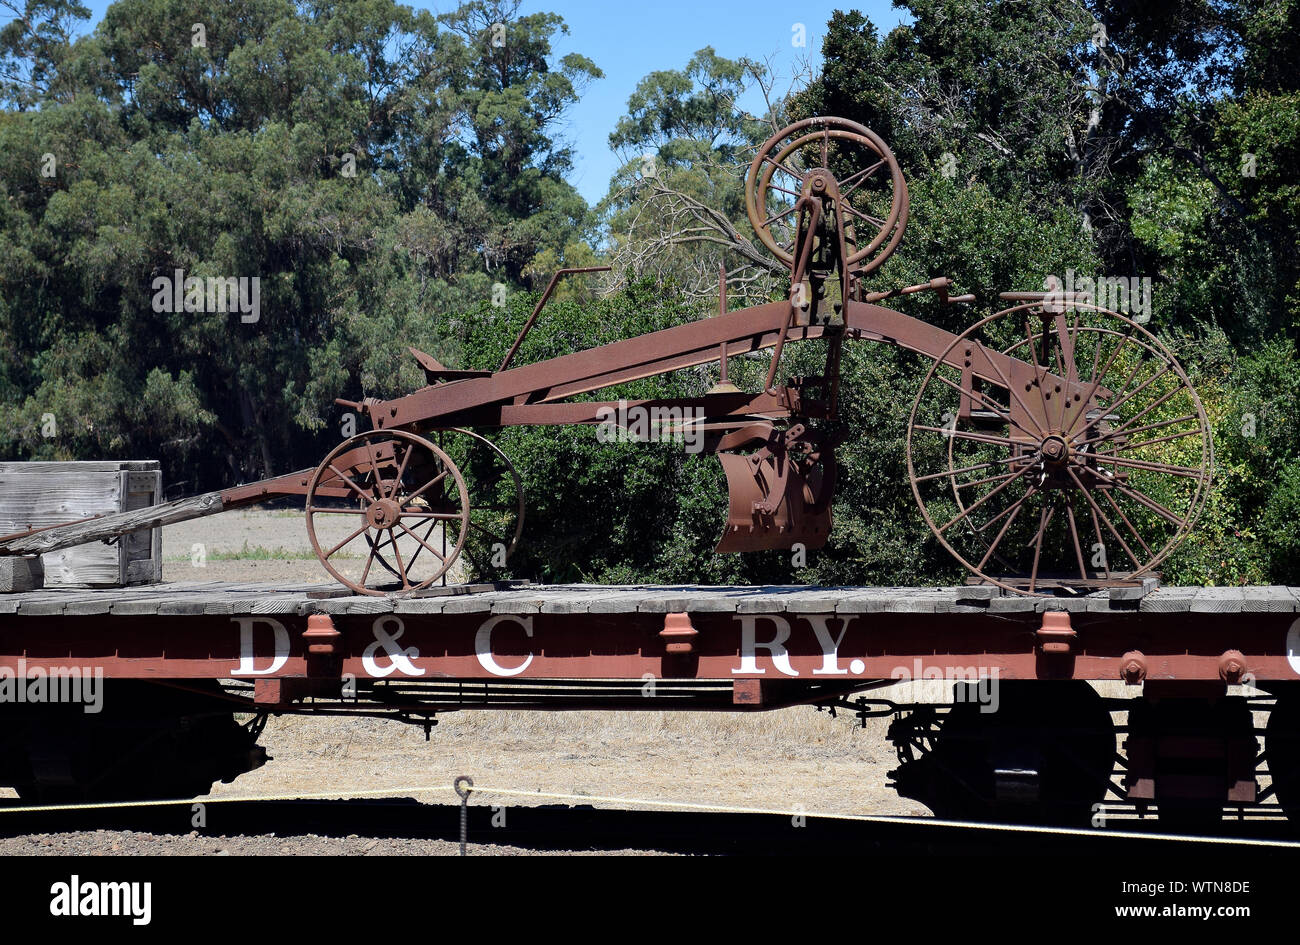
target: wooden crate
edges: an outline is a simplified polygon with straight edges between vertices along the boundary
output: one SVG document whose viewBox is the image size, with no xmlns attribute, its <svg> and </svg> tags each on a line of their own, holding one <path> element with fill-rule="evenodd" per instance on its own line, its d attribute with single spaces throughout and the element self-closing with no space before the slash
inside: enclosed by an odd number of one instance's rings
<svg viewBox="0 0 1300 945">
<path fill-rule="evenodd" d="M 0 534 L 66 522 L 98 514 L 139 509 L 161 502 L 162 482 L 158 461 L 46 462 L 0 462 Z M 70 585 L 111 587 L 161 582 L 162 570 L 161 529 L 137 531 L 110 544 L 98 541 L 41 555 L 46 586 Z"/>
</svg>

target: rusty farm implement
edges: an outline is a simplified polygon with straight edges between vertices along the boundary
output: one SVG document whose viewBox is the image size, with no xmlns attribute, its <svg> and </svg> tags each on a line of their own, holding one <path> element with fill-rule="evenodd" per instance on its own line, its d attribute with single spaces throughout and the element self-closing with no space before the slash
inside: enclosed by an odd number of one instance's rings
<svg viewBox="0 0 1300 945">
<path fill-rule="evenodd" d="M 944 302 L 959 302 L 946 278 L 888 291 L 867 291 L 865 281 L 898 247 L 908 221 L 908 190 L 895 156 L 877 134 L 850 120 L 818 117 L 798 122 L 771 136 L 754 155 L 746 182 L 747 213 L 760 241 L 790 268 L 789 297 L 729 312 L 722 278 L 718 315 L 534 364 L 514 365 L 514 358 L 555 286 L 557 272 L 501 364 L 493 370 L 452 370 L 413 348 L 428 384 L 402 397 L 338 402 L 365 415 L 371 427 L 335 446 L 317 467 L 192 498 L 0 538 L 0 554 L 35 554 L 287 496 L 303 496 L 308 531 L 319 561 L 338 581 L 361 594 L 411 593 L 445 577 L 472 536 L 488 537 L 496 554 L 509 555 L 523 526 L 523 497 L 513 465 L 479 430 L 516 425 L 595 424 L 614 404 L 575 398 L 633 380 L 718 361 L 718 384 L 699 397 L 628 404 L 695 419 L 705 451 L 718 455 L 726 472 L 730 504 L 719 552 L 822 546 L 829 536 L 836 477 L 834 423 L 840 412 L 840 356 L 844 340 L 885 341 L 932 360 L 914 397 L 907 437 L 907 467 L 919 508 L 937 539 L 979 580 L 1029 594 L 1139 580 L 1154 571 L 1191 529 L 1206 496 L 1213 461 L 1209 427 L 1202 405 L 1175 357 L 1143 326 L 1067 292 L 1003 293 L 1010 306 L 956 334 L 879 304 L 895 296 L 931 290 Z M 825 369 L 818 377 L 782 378 L 780 358 L 787 343 L 817 339 L 825 346 Z M 765 381 L 758 390 L 742 391 L 729 381 L 728 360 L 770 350 Z M 461 438 L 493 475 L 467 477 L 445 447 L 447 437 Z"/>
</svg>

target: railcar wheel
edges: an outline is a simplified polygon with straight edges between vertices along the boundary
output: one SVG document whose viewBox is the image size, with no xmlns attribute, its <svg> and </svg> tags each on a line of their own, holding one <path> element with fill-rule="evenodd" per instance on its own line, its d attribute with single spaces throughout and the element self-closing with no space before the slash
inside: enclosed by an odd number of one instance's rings
<svg viewBox="0 0 1300 945">
<path fill-rule="evenodd" d="M 228 781 L 265 763 L 267 755 L 256 743 L 266 716 L 240 724 L 214 684 L 194 680 L 186 681 L 184 689 L 146 682 L 116 680 L 104 682 L 102 711 L 87 714 L 80 704 L 5 707 L 5 783 L 11 784 L 23 800 L 42 803 L 66 803 L 195 797 L 207 793 L 216 781 Z"/>
<path fill-rule="evenodd" d="M 1116 756 L 1116 736 L 1111 717 L 1098 693 L 1086 683 L 1070 681 L 1004 681 L 996 684 L 997 706 L 981 705 L 968 684 L 946 715 L 936 715 L 931 707 L 921 707 L 890 730 L 903 764 L 891 774 L 899 794 L 922 802 L 940 818 L 958 820 L 1087 825 L 1107 792 Z"/>
<path fill-rule="evenodd" d="M 1149 693 L 1132 703 L 1128 720 L 1126 783 L 1130 800 L 1140 803 L 1155 802 L 1159 822 L 1166 827 L 1194 832 L 1213 831 L 1223 822 L 1224 807 L 1245 802 L 1231 800 L 1235 787 L 1254 786 L 1258 749 L 1251 707 L 1246 699 L 1236 695 L 1213 698 L 1153 698 Z"/>
<path fill-rule="evenodd" d="M 1269 716 L 1265 731 L 1265 747 L 1269 772 L 1276 798 L 1292 825 L 1300 828 L 1300 690 L 1288 687 L 1282 690 Z"/>
<path fill-rule="evenodd" d="M 306 518 L 309 539 L 319 560 L 336 579 L 360 594 L 405 593 L 425 588 L 449 571 L 459 555 L 469 531 L 470 503 L 464 477 L 444 451 L 424 438 L 399 430 L 360 433 L 337 446 L 322 462 L 307 485 Z M 398 585 L 389 589 L 368 586 L 370 576 L 386 569 L 398 577 Z M 330 523 L 342 521 L 341 535 L 329 533 Z"/>
<path fill-rule="evenodd" d="M 1019 593 L 1043 593 L 1065 584 L 1088 585 L 1150 574 L 1190 532 L 1205 500 L 1214 460 L 1207 416 L 1183 369 L 1164 345 L 1134 321 L 1080 301 L 1052 310 L 1035 301 L 998 312 L 965 330 L 932 365 L 918 390 L 909 421 L 907 460 L 912 489 L 927 524 L 943 546 L 976 577 Z"/>
<path fill-rule="evenodd" d="M 793 264 L 798 224 L 796 203 L 804 189 L 805 179 L 818 169 L 825 169 L 836 181 L 841 198 L 836 204 L 846 213 L 845 225 L 854 246 L 845 262 L 864 274 L 878 268 L 897 247 L 907 223 L 909 197 L 905 180 L 892 151 L 878 135 L 858 123 L 839 118 L 813 117 L 797 122 L 775 133 L 760 147 L 751 164 L 746 179 L 746 213 L 760 241 L 787 265 Z M 852 237 L 860 228 L 874 234 L 867 240 Z"/>
</svg>

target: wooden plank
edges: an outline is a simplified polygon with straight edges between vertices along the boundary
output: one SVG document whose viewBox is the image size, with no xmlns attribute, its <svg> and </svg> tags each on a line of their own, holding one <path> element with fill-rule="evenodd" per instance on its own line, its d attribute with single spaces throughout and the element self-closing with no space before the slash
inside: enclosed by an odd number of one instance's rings
<svg viewBox="0 0 1300 945">
<path fill-rule="evenodd" d="M 287 594 L 275 594 L 258 599 L 251 610 L 251 614 L 300 614 L 307 613 L 309 606 L 315 604 L 303 595 Z"/>
<path fill-rule="evenodd" d="M 564 590 L 536 590 L 530 589 L 525 591 L 516 591 L 500 592 L 500 596 L 490 602 L 490 612 L 498 614 L 535 614 L 541 612 L 543 603 L 548 600 L 567 600 L 572 596 Z"/>
<path fill-rule="evenodd" d="M 836 614 L 867 614 L 884 612 L 889 608 L 890 602 L 897 592 L 895 588 L 848 588 L 843 591 L 836 605 Z"/>
<path fill-rule="evenodd" d="M 1255 613 L 1262 612 L 1269 612 L 1272 595 L 1268 587 L 1244 587 L 1242 591 L 1242 611 Z"/>
<path fill-rule="evenodd" d="M 1139 606 L 1140 612 L 1157 613 L 1165 613 L 1188 612 L 1199 588 L 1190 587 L 1162 587 L 1141 600 Z"/>
<path fill-rule="evenodd" d="M 1109 599 L 1115 601 L 1126 601 L 1139 600 L 1156 590 L 1160 583 L 1155 577 L 1147 577 L 1142 580 L 1140 584 L 1125 586 L 1117 586 L 1109 588 Z"/>
<path fill-rule="evenodd" d="M 0 593 L 19 593 L 42 588 L 44 584 L 44 569 L 41 559 L 37 556 L 9 556 L 0 558 Z"/>
<path fill-rule="evenodd" d="M 1243 610 L 1244 598 L 1241 587 L 1206 587 L 1198 589 L 1190 607 L 1190 611 L 1200 613 L 1239 613 Z"/>
<path fill-rule="evenodd" d="M 222 511 L 221 493 L 212 492 L 204 495 L 178 500 L 128 512 L 119 512 L 5 541 L 0 541 L 0 554 L 18 554 L 45 553 L 121 535 L 145 528 L 154 528 L 194 519 Z"/>
<path fill-rule="evenodd" d="M 1020 595 L 1009 595 L 990 599 L 987 609 L 989 613 L 1013 613 L 1036 612 L 1041 601 L 1036 599 Z M 1052 598 L 1053 603 L 1057 603 L 1058 599 Z"/>
<path fill-rule="evenodd" d="M 394 608 L 394 600 L 385 597 L 355 596 L 354 597 L 336 598 L 310 601 L 311 612 L 330 614 L 376 614 L 391 613 Z"/>
</svg>

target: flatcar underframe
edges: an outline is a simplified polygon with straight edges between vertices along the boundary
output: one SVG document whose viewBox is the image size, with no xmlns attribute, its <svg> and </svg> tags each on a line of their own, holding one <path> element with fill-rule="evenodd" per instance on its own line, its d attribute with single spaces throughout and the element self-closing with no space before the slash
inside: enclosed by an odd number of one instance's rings
<svg viewBox="0 0 1300 945">
<path fill-rule="evenodd" d="M 1225 807 L 1295 814 L 1300 800 L 1300 588 L 1116 588 L 1084 595 L 1030 598 L 987 588 L 646 587 L 499 585 L 449 586 L 406 597 L 353 596 L 338 588 L 207 583 L 76 591 L 30 591 L 0 598 L 0 712 L 7 720 L 0 743 L 0 781 L 39 801 L 196 795 L 263 762 L 256 739 L 270 714 L 357 715 L 396 718 L 432 729 L 440 713 L 473 709 L 754 711 L 806 704 L 859 717 L 890 716 L 889 737 L 900 759 L 893 786 L 945 817 L 1088 822 L 1101 809 L 1146 811 L 1177 822 L 1217 820 Z M 102 712 L 45 700 L 70 674 L 102 677 Z M 899 681 L 943 680 L 948 694 L 932 702 L 895 703 L 872 692 Z M 1129 698 L 1103 698 L 1091 683 L 1110 680 Z M 47 688 L 24 700 L 16 690 L 42 677 Z"/>
</svg>

